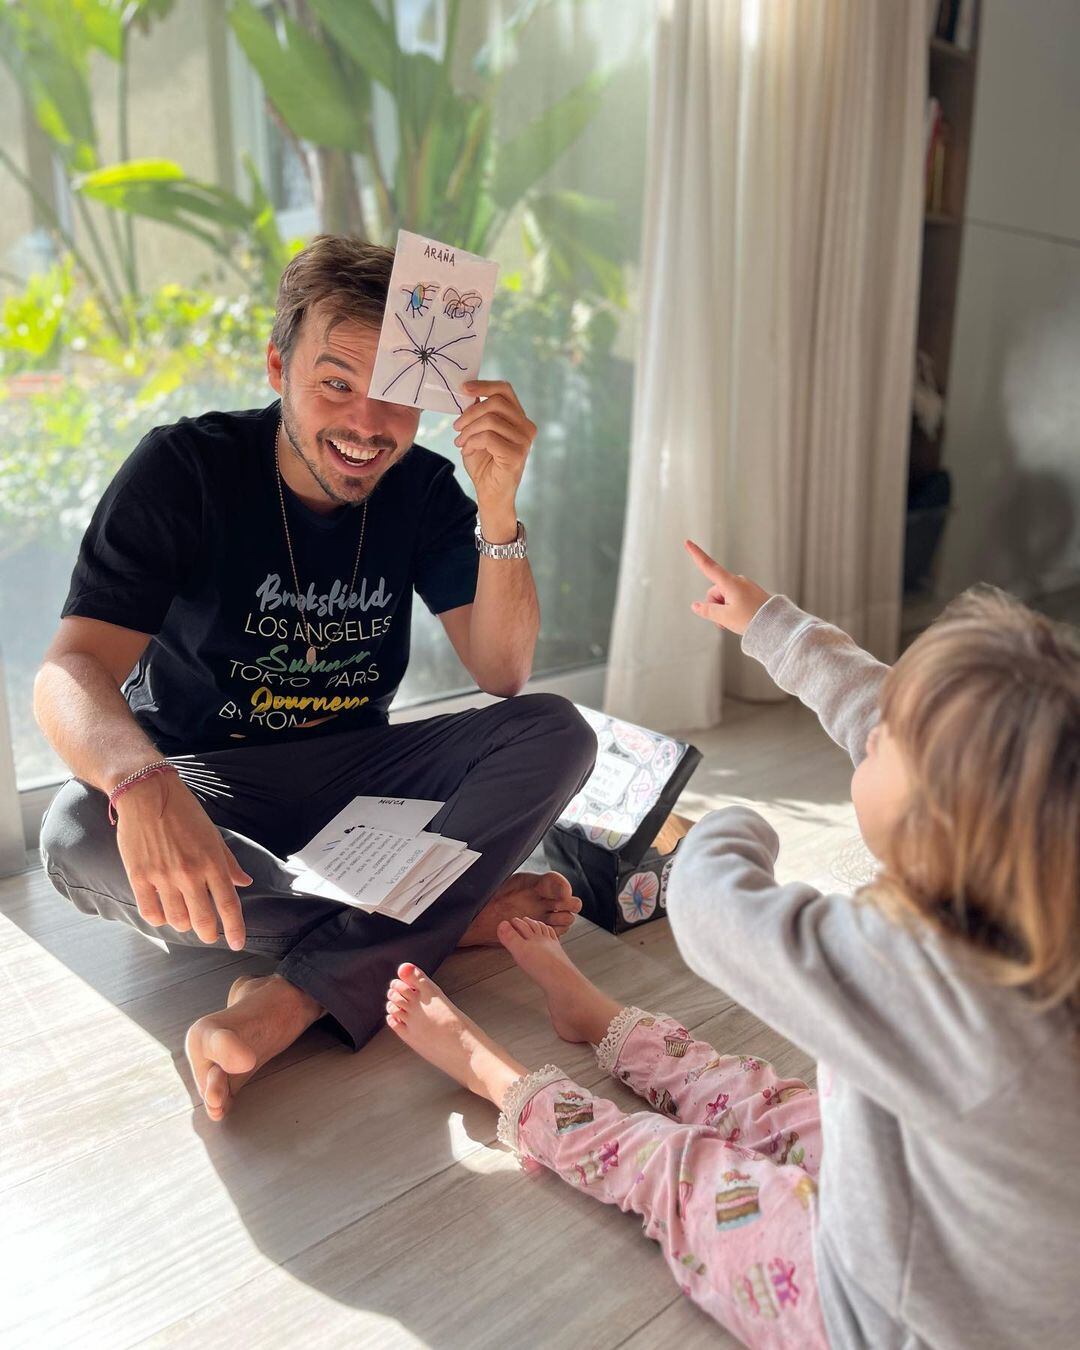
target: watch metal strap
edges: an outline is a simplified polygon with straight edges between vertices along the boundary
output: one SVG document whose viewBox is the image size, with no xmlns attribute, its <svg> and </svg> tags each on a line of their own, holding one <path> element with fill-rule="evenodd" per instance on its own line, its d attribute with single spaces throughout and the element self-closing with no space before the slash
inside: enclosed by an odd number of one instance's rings
<svg viewBox="0 0 1080 1350">
<path fill-rule="evenodd" d="M 523 559 L 527 556 L 527 539 L 524 524 L 519 520 L 517 524 L 517 533 L 514 541 L 503 544 L 493 544 L 484 538 L 479 520 L 476 525 L 475 532 L 476 548 L 482 556 L 500 560 Z"/>
</svg>

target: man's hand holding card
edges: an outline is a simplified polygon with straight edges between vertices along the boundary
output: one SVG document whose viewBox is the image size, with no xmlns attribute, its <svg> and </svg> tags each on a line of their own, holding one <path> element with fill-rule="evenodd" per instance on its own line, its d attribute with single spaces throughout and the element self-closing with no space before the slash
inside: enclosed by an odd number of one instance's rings
<svg viewBox="0 0 1080 1350">
<path fill-rule="evenodd" d="M 537 428 L 526 415 L 509 382 L 478 379 L 498 268 L 497 263 L 403 230 L 398 237 L 389 295 L 370 385 L 370 397 L 435 411 L 457 413 L 454 429 L 465 469 L 474 484 L 484 537 L 493 543 L 510 542 L 516 535 L 516 494 Z"/>
</svg>

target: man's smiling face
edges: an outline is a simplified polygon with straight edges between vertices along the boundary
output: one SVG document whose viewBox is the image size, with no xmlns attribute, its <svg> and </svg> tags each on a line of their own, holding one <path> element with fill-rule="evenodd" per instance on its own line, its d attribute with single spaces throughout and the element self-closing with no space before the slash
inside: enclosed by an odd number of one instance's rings
<svg viewBox="0 0 1080 1350">
<path fill-rule="evenodd" d="M 306 317 L 285 364 L 272 341 L 268 348 L 268 373 L 271 386 L 281 395 L 283 428 L 287 445 L 279 445 L 281 471 L 289 484 L 307 503 L 319 511 L 360 503 L 368 497 L 387 470 L 405 455 L 415 439 L 421 410 L 367 397 L 378 343 L 379 329 L 347 320 L 330 326 L 317 309 Z"/>
</svg>

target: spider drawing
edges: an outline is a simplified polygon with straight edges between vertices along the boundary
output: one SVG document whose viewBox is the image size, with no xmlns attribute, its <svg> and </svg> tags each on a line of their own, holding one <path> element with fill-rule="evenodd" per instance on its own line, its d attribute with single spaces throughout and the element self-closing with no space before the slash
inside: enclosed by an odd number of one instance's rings
<svg viewBox="0 0 1080 1350">
<path fill-rule="evenodd" d="M 423 343 L 418 343 L 399 315 L 394 314 L 410 345 L 393 349 L 395 354 L 404 353 L 412 354 L 416 358 L 401 370 L 382 390 L 383 398 L 397 381 L 417 366 L 421 367 L 420 376 L 413 401 L 418 399 L 429 366 L 441 379 L 460 413 L 463 409 L 454 391 L 439 366 L 440 361 L 447 361 L 463 373 L 468 368 L 446 354 L 446 348 L 459 342 L 474 340 L 475 334 L 458 337 L 440 345 L 430 345 L 436 316 L 432 315 L 428 331 Z"/>
<path fill-rule="evenodd" d="M 438 285 L 427 283 L 418 283 L 411 288 L 401 287 L 402 293 L 408 296 L 406 309 L 409 314 L 424 314 L 428 306 L 437 294 L 439 289 Z"/>
<path fill-rule="evenodd" d="M 479 292 L 471 289 L 461 294 L 451 287 L 444 292 L 444 312 L 450 319 L 466 319 L 469 327 L 472 328 L 476 311 L 481 307 L 483 302 Z"/>
</svg>

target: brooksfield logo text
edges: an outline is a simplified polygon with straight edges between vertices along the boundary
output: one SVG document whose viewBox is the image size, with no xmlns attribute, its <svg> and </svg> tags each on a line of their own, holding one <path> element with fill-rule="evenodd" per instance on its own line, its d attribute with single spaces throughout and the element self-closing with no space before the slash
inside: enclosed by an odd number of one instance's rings
<svg viewBox="0 0 1080 1350">
<path fill-rule="evenodd" d="M 336 579 L 328 593 L 317 594 L 313 584 L 301 595 L 282 589 L 282 579 L 279 573 L 270 573 L 256 591 L 260 612 L 273 611 L 282 606 L 295 608 L 302 613 L 324 617 L 347 613 L 357 608 L 366 613 L 372 607 L 386 608 L 394 597 L 387 589 L 384 577 L 380 577 L 377 586 L 369 592 L 367 578 L 362 580 L 359 592 L 349 590 L 347 584 Z"/>
</svg>

